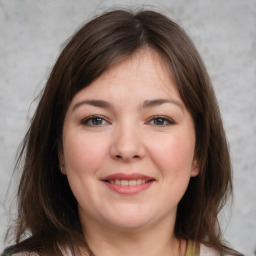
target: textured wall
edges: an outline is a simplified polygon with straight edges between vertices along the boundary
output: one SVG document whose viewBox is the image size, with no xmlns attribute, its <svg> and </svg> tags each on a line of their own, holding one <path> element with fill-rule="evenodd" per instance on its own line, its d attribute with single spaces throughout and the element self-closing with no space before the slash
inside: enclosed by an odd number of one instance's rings
<svg viewBox="0 0 256 256">
<path fill-rule="evenodd" d="M 110 7 L 125 6 L 137 7 L 141 4 L 162 11 L 180 23 L 193 39 L 204 59 L 213 82 L 220 105 L 230 146 L 234 170 L 234 189 L 235 195 L 232 214 L 230 217 L 228 208 L 222 222 L 227 239 L 238 249 L 248 255 L 254 255 L 256 247 L 256 201 L 255 184 L 256 174 L 255 170 L 256 162 L 256 18 L 256 0 L 179 0 L 159 0 L 156 7 L 153 1 L 111 0 L 97 1 L 77 0 L 73 1 L 65 0 L 0 0 L 0 178 L 0 251 L 4 246 L 2 237 L 7 225 L 7 211 L 10 200 L 5 198 L 14 163 L 15 154 L 36 104 L 32 102 L 44 84 L 50 69 L 59 53 L 62 44 L 67 38 L 81 24 L 97 13 Z"/>
</svg>

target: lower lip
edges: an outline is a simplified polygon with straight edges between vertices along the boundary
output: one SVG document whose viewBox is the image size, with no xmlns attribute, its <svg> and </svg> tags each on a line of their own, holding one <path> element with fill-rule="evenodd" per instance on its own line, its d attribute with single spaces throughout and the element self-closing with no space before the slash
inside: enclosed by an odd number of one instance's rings
<svg viewBox="0 0 256 256">
<path fill-rule="evenodd" d="M 116 192 L 122 194 L 131 195 L 136 194 L 140 192 L 144 191 L 150 187 L 153 183 L 155 181 L 152 181 L 138 185 L 130 186 L 123 186 L 115 184 L 114 184 L 104 181 L 104 182 L 107 186 L 107 187 Z"/>
</svg>

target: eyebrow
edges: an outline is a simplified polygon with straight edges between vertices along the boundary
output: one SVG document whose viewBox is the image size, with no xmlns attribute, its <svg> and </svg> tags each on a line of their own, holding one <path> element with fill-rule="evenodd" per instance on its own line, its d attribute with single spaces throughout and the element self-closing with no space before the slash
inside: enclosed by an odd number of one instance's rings
<svg viewBox="0 0 256 256">
<path fill-rule="evenodd" d="M 77 103 L 76 103 L 72 109 L 73 112 L 76 109 L 80 106 L 85 104 L 97 107 L 105 108 L 109 109 L 113 107 L 112 104 L 106 101 L 102 100 L 88 99 L 90 100 L 84 100 Z"/>
<path fill-rule="evenodd" d="M 167 103 L 173 104 L 179 107 L 183 111 L 184 111 L 184 107 L 182 103 L 176 100 L 172 99 L 154 99 L 152 100 L 147 100 L 143 103 L 142 108 L 149 108 L 161 105 Z"/>
<path fill-rule="evenodd" d="M 184 108 L 183 104 L 176 100 L 172 99 L 155 99 L 151 100 L 146 100 L 142 105 L 142 109 L 145 109 L 155 107 L 166 103 L 173 104 L 177 106 L 184 112 Z M 73 108 L 72 107 L 72 112 L 79 107 L 84 104 L 102 108 L 109 109 L 113 108 L 113 106 L 112 104 L 108 102 L 103 100 L 89 99 L 87 100 L 83 100 L 75 104 Z"/>
</svg>

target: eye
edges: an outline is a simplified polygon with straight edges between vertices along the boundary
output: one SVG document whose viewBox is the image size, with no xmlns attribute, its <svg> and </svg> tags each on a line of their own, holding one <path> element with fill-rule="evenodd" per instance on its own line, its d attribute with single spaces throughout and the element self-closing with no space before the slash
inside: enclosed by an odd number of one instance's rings
<svg viewBox="0 0 256 256">
<path fill-rule="evenodd" d="M 94 126 L 102 126 L 108 124 L 108 123 L 103 117 L 99 116 L 91 116 L 87 118 L 83 120 L 82 120 L 81 124 L 85 126 L 93 127 Z"/>
<path fill-rule="evenodd" d="M 157 126 L 167 126 L 172 125 L 175 123 L 170 119 L 165 117 L 159 116 L 152 118 L 149 122 L 149 124 Z"/>
</svg>

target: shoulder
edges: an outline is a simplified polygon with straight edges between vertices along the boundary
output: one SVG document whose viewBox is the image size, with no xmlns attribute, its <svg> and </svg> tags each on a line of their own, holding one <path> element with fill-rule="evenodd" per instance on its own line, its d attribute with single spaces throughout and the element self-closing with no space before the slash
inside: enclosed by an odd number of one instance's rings
<svg viewBox="0 0 256 256">
<path fill-rule="evenodd" d="M 14 254 L 10 252 L 3 252 L 5 253 L 1 254 L 1 256 L 39 256 L 37 253 L 25 252 L 14 253 Z"/>
<path fill-rule="evenodd" d="M 229 256 L 244 256 L 244 254 L 238 252 L 230 248 L 226 247 L 225 253 L 224 251 L 223 254 L 219 253 L 217 250 L 212 247 L 209 247 L 201 243 L 200 246 L 200 251 L 199 256 L 222 256 L 220 255 Z"/>
<path fill-rule="evenodd" d="M 1 255 L 2 256 L 40 256 L 36 253 L 28 252 L 20 252 L 14 253 L 14 251 L 10 248 L 6 249 Z"/>
<path fill-rule="evenodd" d="M 202 244 L 200 244 L 200 252 L 199 256 L 218 256 L 220 255 L 214 248 L 208 247 Z"/>
<path fill-rule="evenodd" d="M 26 252 L 19 252 L 21 253 L 16 253 L 11 256 L 40 256 L 36 253 Z"/>
</svg>

